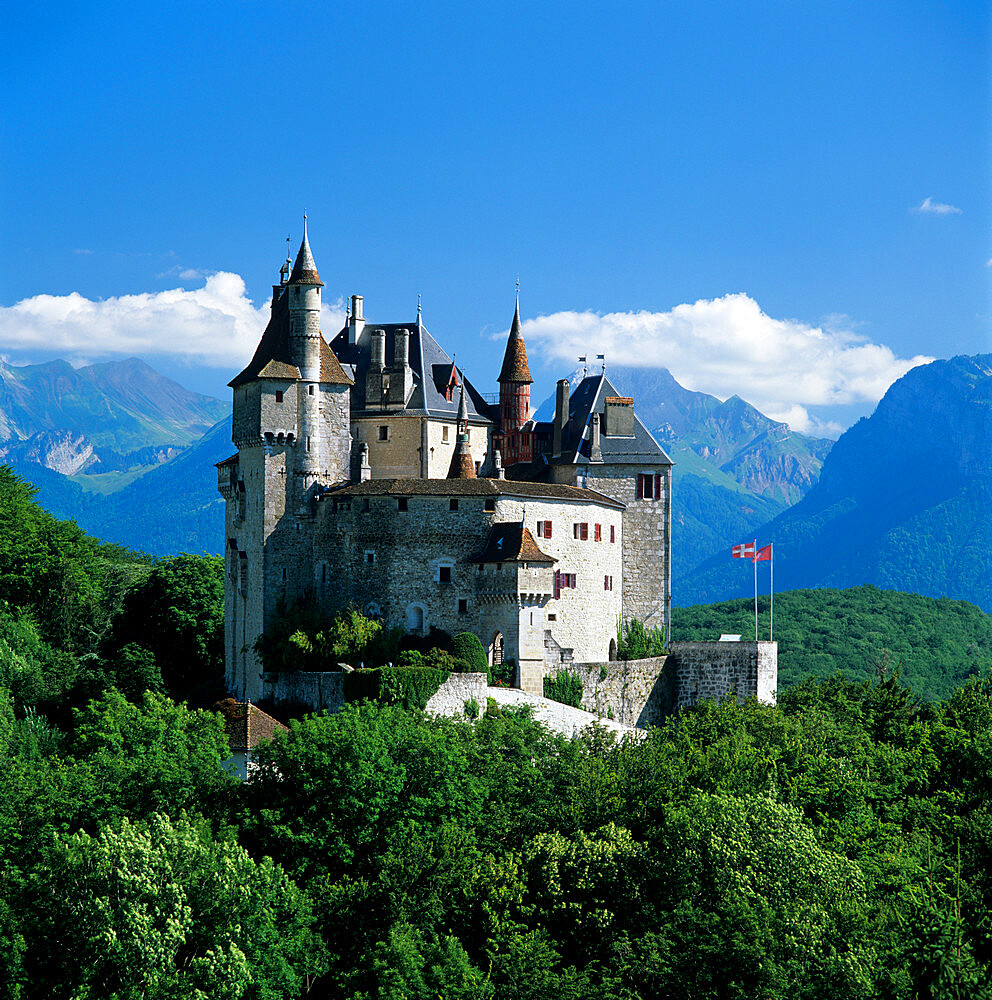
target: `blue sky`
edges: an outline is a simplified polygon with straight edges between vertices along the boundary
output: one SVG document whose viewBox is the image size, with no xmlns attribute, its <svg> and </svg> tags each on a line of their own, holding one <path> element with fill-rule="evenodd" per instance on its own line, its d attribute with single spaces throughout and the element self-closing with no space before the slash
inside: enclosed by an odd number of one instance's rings
<svg viewBox="0 0 992 1000">
<path fill-rule="evenodd" d="M 61 355 L 77 362 L 137 354 L 192 387 L 219 395 L 258 335 L 289 234 L 298 245 L 304 208 L 333 326 L 337 300 L 360 291 L 372 322 L 412 319 L 421 292 L 426 324 L 484 391 L 497 370 L 518 272 L 537 397 L 586 350 L 619 362 L 669 367 L 683 384 L 724 397 L 734 391 L 801 429 L 835 431 L 871 408 L 887 384 L 919 359 L 992 351 L 990 200 L 990 15 L 987 3 L 814 3 L 339 3 L 322 5 L 82 3 L 15 6 L 5 13 L 0 132 L 0 356 L 17 365 Z"/>
</svg>

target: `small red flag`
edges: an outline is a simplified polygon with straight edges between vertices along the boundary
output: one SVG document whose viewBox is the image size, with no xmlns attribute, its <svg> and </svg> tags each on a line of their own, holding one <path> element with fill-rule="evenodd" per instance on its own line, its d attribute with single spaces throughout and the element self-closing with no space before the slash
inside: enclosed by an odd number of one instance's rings
<svg viewBox="0 0 992 1000">
<path fill-rule="evenodd" d="M 770 560 L 772 559 L 772 544 L 770 544 L 760 549 L 759 549 L 754 557 L 755 561 Z"/>
<path fill-rule="evenodd" d="M 756 542 L 750 542 L 733 546 L 732 551 L 732 558 L 738 558 L 755 559 Z"/>
</svg>

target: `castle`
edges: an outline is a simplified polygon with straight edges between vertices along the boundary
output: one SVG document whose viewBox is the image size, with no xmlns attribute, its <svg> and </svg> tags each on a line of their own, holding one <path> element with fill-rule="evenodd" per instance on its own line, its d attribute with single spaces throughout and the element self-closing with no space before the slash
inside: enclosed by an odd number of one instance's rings
<svg viewBox="0 0 992 1000">
<path fill-rule="evenodd" d="M 671 461 L 637 417 L 632 398 L 620 395 L 604 373 L 586 375 L 572 392 L 568 379 L 558 381 L 553 420 L 536 422 L 530 411 L 531 378 L 517 300 L 495 398 L 478 391 L 424 327 L 420 307 L 411 323 L 375 324 L 366 321 L 362 296 L 352 296 L 345 325 L 328 343 L 319 329 L 322 287 L 305 228 L 295 263 L 285 262 L 272 295 L 270 318 L 250 364 L 232 380 L 234 456 L 218 464 L 219 488 L 226 502 L 225 656 L 228 688 L 240 699 L 257 700 L 262 694 L 262 667 L 253 645 L 280 607 L 310 592 L 329 613 L 350 605 L 414 633 L 471 631 L 480 637 L 493 663 L 514 660 L 517 686 L 540 693 L 543 675 L 560 663 L 615 660 L 617 622 L 634 618 L 670 630 Z"/>
</svg>

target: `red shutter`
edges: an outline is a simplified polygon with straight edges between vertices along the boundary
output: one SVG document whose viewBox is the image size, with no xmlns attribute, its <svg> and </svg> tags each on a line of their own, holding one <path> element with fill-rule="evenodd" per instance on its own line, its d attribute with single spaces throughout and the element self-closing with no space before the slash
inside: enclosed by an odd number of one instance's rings
<svg viewBox="0 0 992 1000">
<path fill-rule="evenodd" d="M 550 539 L 552 536 L 552 522 L 548 520 L 544 522 L 544 537 Z"/>
<path fill-rule="evenodd" d="M 561 572 L 557 570 L 554 573 L 554 595 L 555 599 L 559 599 L 561 594 Z"/>
<path fill-rule="evenodd" d="M 661 499 L 661 486 L 662 478 L 660 474 L 656 474 L 654 477 L 654 499 L 657 500 Z"/>
<path fill-rule="evenodd" d="M 594 541 L 601 542 L 602 538 L 601 524 L 597 523 L 594 526 Z"/>
<path fill-rule="evenodd" d="M 610 529 L 610 542 L 615 544 L 615 526 L 611 524 Z"/>
<path fill-rule="evenodd" d="M 582 522 L 580 528 L 580 540 L 588 540 L 588 522 Z"/>
</svg>

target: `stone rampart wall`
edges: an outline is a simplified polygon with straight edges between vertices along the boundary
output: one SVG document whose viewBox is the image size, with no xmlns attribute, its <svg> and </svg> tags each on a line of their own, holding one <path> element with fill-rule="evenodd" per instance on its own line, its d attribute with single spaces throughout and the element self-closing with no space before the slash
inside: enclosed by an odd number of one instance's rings
<svg viewBox="0 0 992 1000">
<path fill-rule="evenodd" d="M 687 707 L 706 699 L 720 700 L 731 692 L 741 701 L 751 696 L 769 704 L 774 704 L 777 684 L 777 643 L 773 642 L 672 642 L 670 648 L 671 658 L 675 664 L 676 707 Z"/>
<path fill-rule="evenodd" d="M 583 683 L 582 709 L 627 725 L 643 727 L 660 723 L 673 709 L 674 693 L 671 681 L 672 669 L 666 668 L 667 656 L 639 660 L 586 663 L 573 663 L 568 669 L 578 674 Z"/>
</svg>

